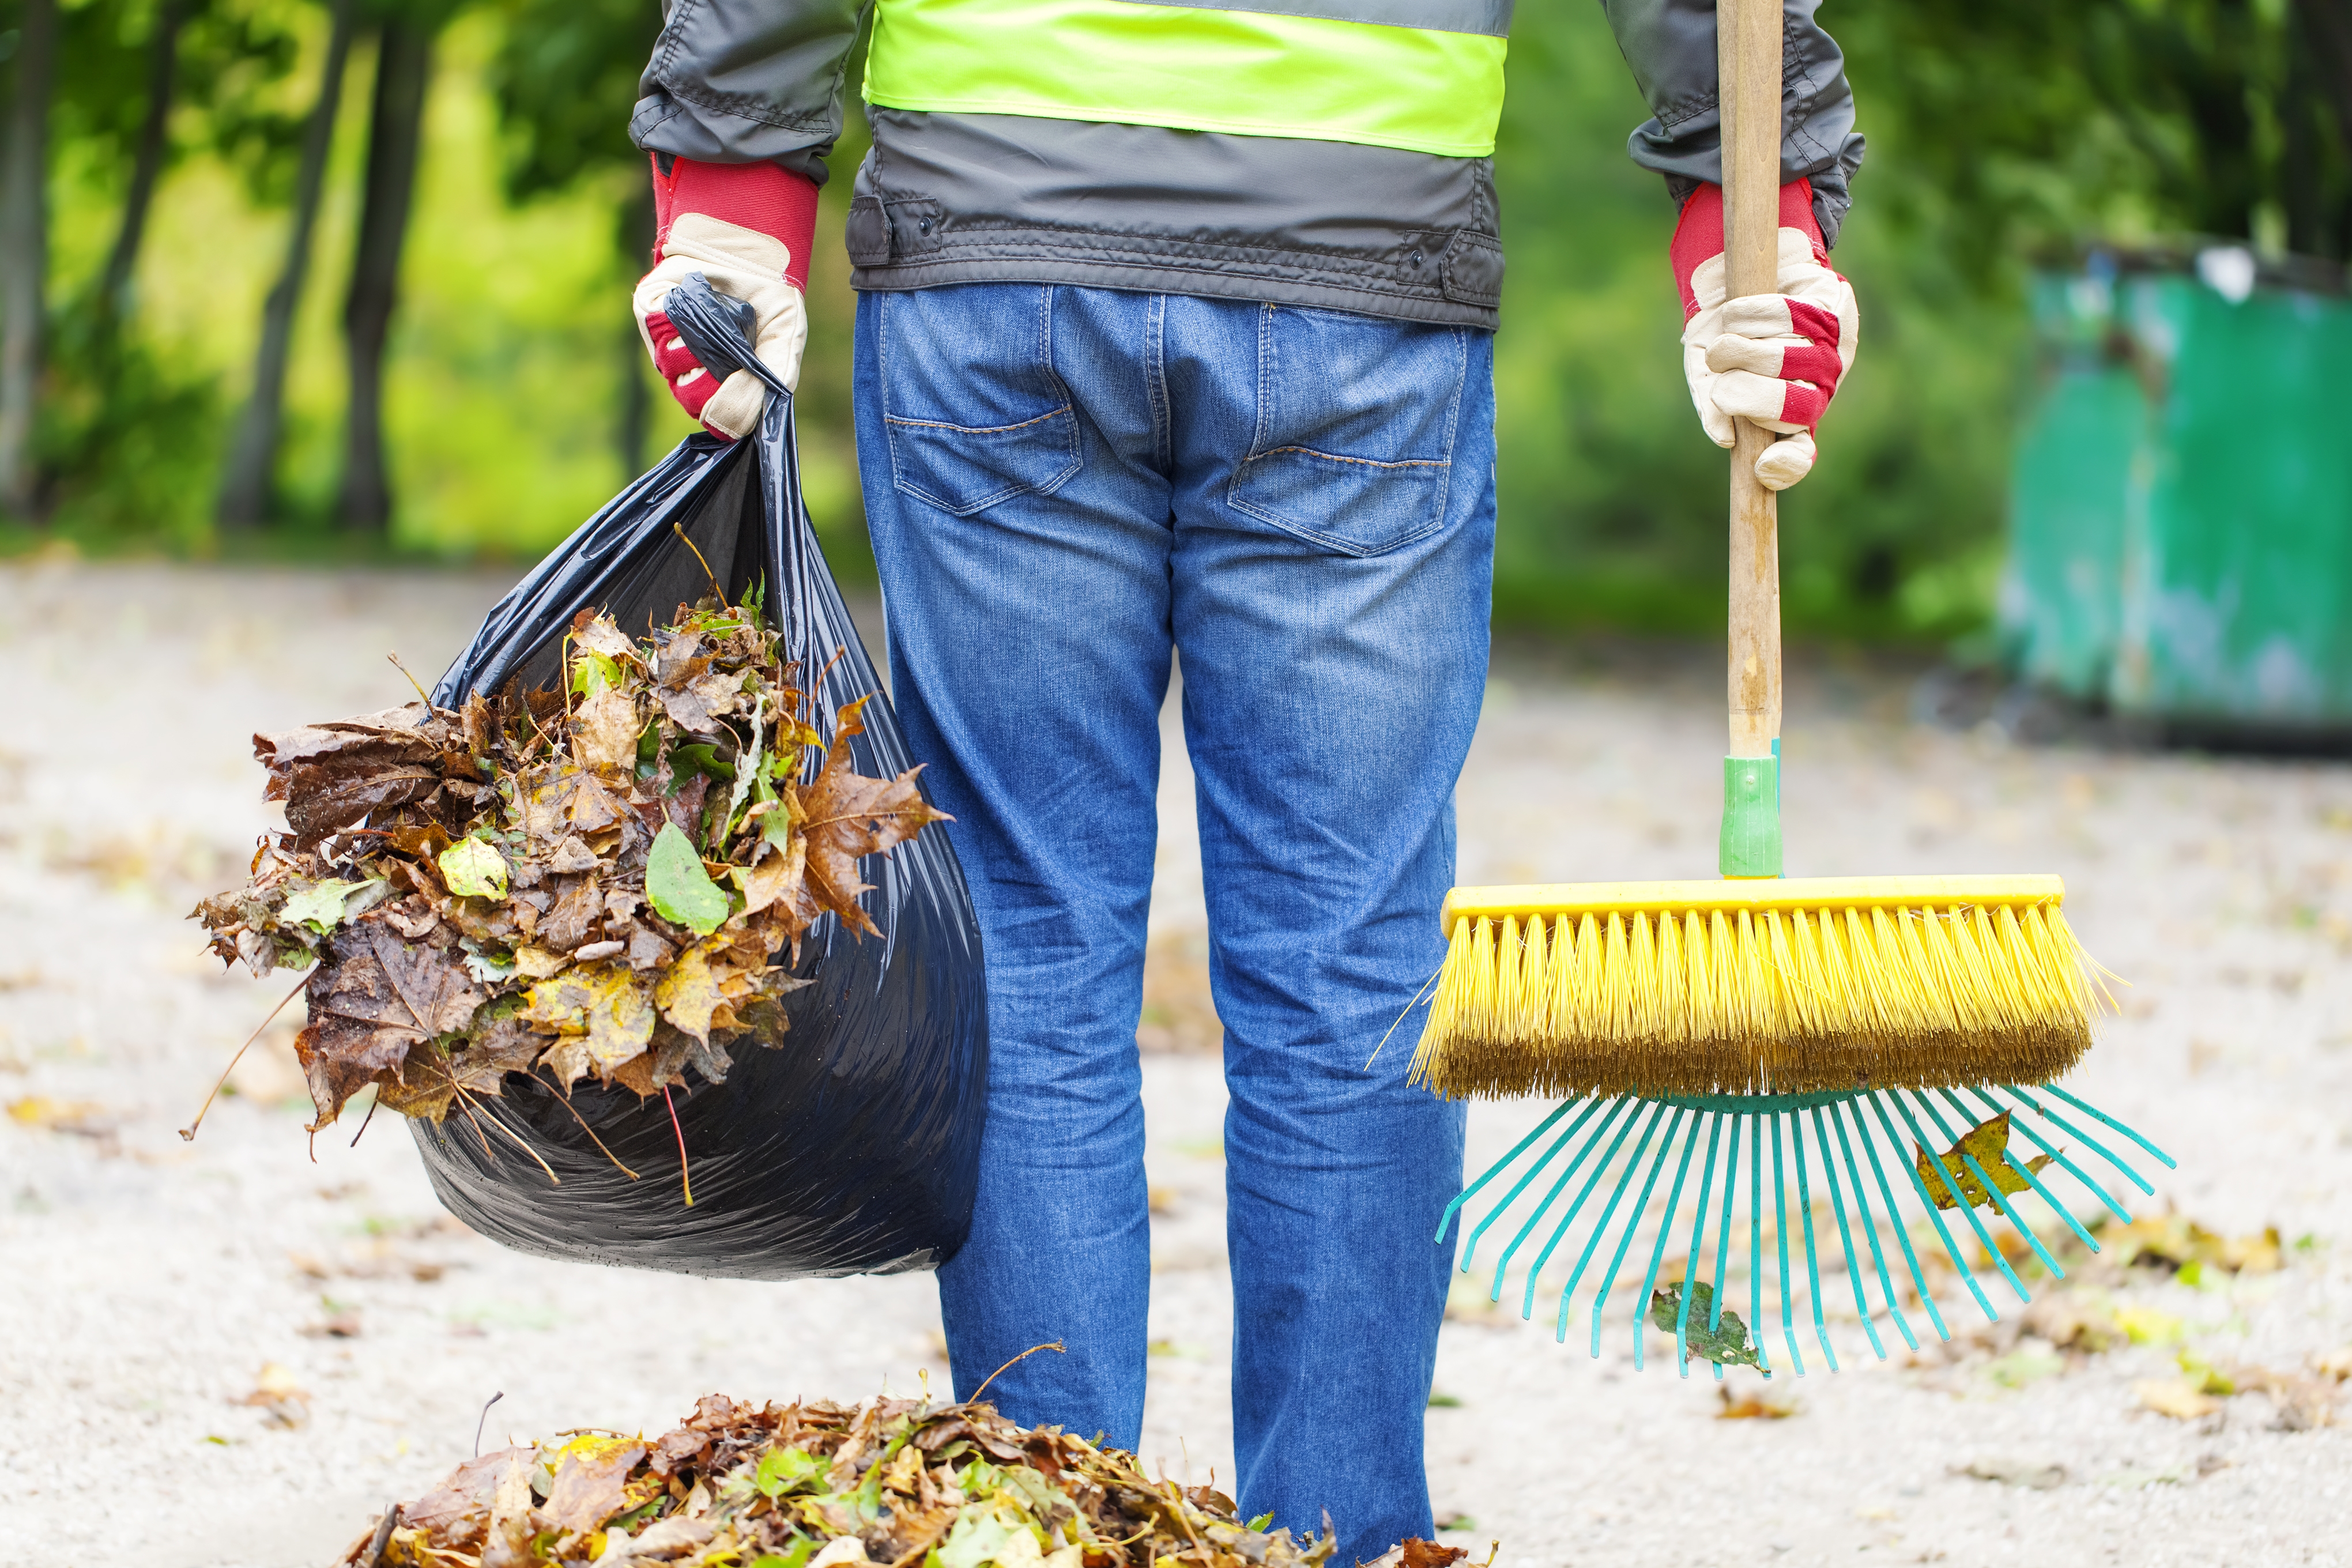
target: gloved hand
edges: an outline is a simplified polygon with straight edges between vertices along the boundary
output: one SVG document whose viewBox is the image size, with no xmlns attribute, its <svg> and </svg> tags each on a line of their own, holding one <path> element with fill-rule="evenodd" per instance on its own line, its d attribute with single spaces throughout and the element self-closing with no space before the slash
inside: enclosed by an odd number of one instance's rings
<svg viewBox="0 0 2352 1568">
<path fill-rule="evenodd" d="M 789 387 L 795 386 L 806 335 L 804 293 L 818 191 L 814 182 L 771 163 L 719 164 L 655 153 L 653 172 L 656 223 L 654 266 L 634 289 L 633 308 L 648 350 L 679 405 L 716 435 L 738 439 L 757 427 L 766 388 L 749 369 L 739 369 L 719 383 L 698 362 L 673 329 L 664 308 L 672 290 L 698 271 L 719 293 L 749 302 L 753 314 L 752 333 L 757 357 Z"/>
<path fill-rule="evenodd" d="M 1832 269 L 1812 208 L 1810 180 L 1800 180 L 1781 186 L 1776 294 L 1748 296 L 1727 303 L 1723 195 L 1720 185 L 1702 184 L 1686 202 L 1669 252 L 1686 313 L 1682 340 L 1685 374 L 1696 408 L 1707 435 L 1721 447 L 1734 446 L 1734 415 L 1780 434 L 1756 462 L 1757 478 L 1769 489 L 1782 490 L 1805 477 L 1816 458 L 1813 431 L 1855 353 L 1859 311 L 1851 284 Z"/>
</svg>

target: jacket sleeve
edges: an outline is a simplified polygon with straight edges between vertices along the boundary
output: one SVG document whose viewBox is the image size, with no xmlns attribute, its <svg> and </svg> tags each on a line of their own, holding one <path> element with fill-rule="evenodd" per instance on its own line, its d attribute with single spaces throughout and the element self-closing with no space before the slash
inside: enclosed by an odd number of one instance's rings
<svg viewBox="0 0 2352 1568">
<path fill-rule="evenodd" d="M 1663 174 L 1677 204 L 1699 184 L 1721 182 L 1716 0 L 1601 0 L 1620 47 L 1654 117 L 1632 132 L 1628 152 L 1638 165 Z M 1826 241 L 1833 245 L 1851 200 L 1850 181 L 1864 158 L 1864 140 L 1854 129 L 1854 108 L 1839 47 L 1815 19 L 1819 0 L 1784 0 L 1784 126 L 1781 180 L 1811 179 L 1815 215 Z"/>
<path fill-rule="evenodd" d="M 665 21 L 642 81 L 629 131 L 639 148 L 713 163 L 773 162 L 822 185 L 827 176 L 824 161 L 842 128 L 842 85 L 866 0 L 665 0 Z"/>
</svg>

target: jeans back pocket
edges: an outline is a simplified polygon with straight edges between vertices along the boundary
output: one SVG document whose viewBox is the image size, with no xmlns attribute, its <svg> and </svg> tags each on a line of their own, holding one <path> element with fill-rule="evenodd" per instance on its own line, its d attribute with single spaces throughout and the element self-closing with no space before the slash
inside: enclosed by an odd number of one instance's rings
<svg viewBox="0 0 2352 1568">
<path fill-rule="evenodd" d="M 1023 493 L 1051 493 L 1080 470 L 1077 419 L 1051 362 L 1051 290 L 1042 287 L 986 283 L 879 293 L 877 300 L 884 422 L 896 489 L 952 515 L 966 516 Z"/>
<path fill-rule="evenodd" d="M 1236 510 L 1339 553 L 1367 557 L 1399 548 L 1437 531 L 1444 521 L 1455 436 L 1468 362 L 1466 331 L 1325 310 L 1266 305 L 1259 313 L 1257 424 L 1250 449 L 1230 483 L 1227 500 Z"/>
</svg>

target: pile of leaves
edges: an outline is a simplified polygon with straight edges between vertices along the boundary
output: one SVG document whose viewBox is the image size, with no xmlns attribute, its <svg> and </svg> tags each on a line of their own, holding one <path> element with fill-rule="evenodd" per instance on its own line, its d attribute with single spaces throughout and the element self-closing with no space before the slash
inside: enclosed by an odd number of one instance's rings
<svg viewBox="0 0 2352 1568">
<path fill-rule="evenodd" d="M 907 1568 L 1147 1568 L 1156 1562 L 1201 1568 L 1319 1568 L 1336 1548 L 1329 1530 L 1302 1544 L 1265 1517 L 1242 1522 L 1233 1500 L 1211 1489 L 1148 1479 L 1133 1454 L 1088 1443 L 1052 1426 L 1024 1430 L 986 1405 L 881 1399 L 851 1408 L 818 1402 L 756 1409 L 711 1394 L 675 1430 L 656 1440 L 596 1433 L 484 1455 L 462 1465 L 426 1496 L 388 1510 L 340 1561 L 358 1568 L 523 1568 L 524 1564 L 596 1563 L 602 1568 L 656 1563 L 731 1568 L 825 1568 L 865 1563 Z M 1436 1564 L 1462 1553 L 1434 1547 Z"/>
<path fill-rule="evenodd" d="M 908 772 L 891 781 L 858 776 L 850 761 L 862 703 L 843 710 L 829 742 L 809 723 L 809 702 L 752 597 L 740 606 L 707 599 L 640 643 L 584 610 L 566 637 L 563 689 L 472 696 L 457 710 L 419 702 L 377 714 L 254 737 L 271 799 L 284 802 L 289 830 L 264 837 L 246 885 L 197 906 L 216 953 L 254 972 L 310 968 L 308 1022 L 296 1041 L 321 1129 L 364 1087 L 396 1111 L 436 1120 L 499 1094 L 509 1072 L 535 1072 L 566 1090 L 585 1073 L 646 1097 L 682 1080 L 686 1068 L 721 1082 L 731 1064 L 728 1045 L 749 1034 L 776 1044 L 802 937 L 826 913 L 860 934 L 877 931 L 860 904 L 859 857 L 887 850 L 937 820 Z"/>
</svg>

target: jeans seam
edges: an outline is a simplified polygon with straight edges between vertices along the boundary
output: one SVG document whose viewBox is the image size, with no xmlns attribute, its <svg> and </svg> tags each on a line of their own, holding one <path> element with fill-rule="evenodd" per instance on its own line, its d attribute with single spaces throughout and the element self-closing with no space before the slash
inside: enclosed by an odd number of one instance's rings
<svg viewBox="0 0 2352 1568">
<path fill-rule="evenodd" d="M 1444 421 L 1446 447 L 1443 458 L 1384 461 L 1345 457 L 1295 444 L 1263 449 L 1267 435 L 1274 352 L 1272 327 L 1277 306 L 1266 302 L 1258 308 L 1258 383 L 1256 421 L 1248 451 L 1236 466 L 1225 489 L 1225 502 L 1236 510 L 1291 534 L 1355 558 L 1370 558 L 1407 547 L 1443 531 L 1447 521 L 1453 451 L 1458 443 L 1460 409 L 1467 381 L 1467 328 L 1440 328 L 1449 333 L 1456 350 L 1456 382 Z M 1434 515 L 1427 524 L 1376 547 L 1368 547 L 1284 519 L 1244 499 L 1240 492 L 1248 467 L 1261 458 L 1286 452 L 1300 453 L 1326 459 L 1391 470 L 1423 468 L 1437 468 Z"/>
<path fill-rule="evenodd" d="M 1464 329 L 1451 329 L 1456 351 L 1457 362 L 1456 387 L 1447 415 L 1447 447 L 1445 455 L 1445 472 L 1440 476 L 1439 483 L 1437 527 L 1443 529 L 1450 501 L 1452 455 L 1460 437 L 1459 421 L 1462 399 L 1467 380 L 1467 337 Z"/>
<path fill-rule="evenodd" d="M 1154 293 L 1148 307 L 1147 394 L 1153 418 L 1155 457 L 1164 468 L 1172 470 L 1172 422 L 1171 403 L 1165 378 L 1165 319 L 1168 296 Z"/>
<path fill-rule="evenodd" d="M 1430 468 L 1445 468 L 1451 466 L 1450 452 L 1454 438 L 1449 436 L 1449 456 L 1445 458 L 1386 460 L 1371 459 L 1328 452 L 1301 444 L 1293 444 L 1271 448 L 1245 458 L 1244 464 L 1267 457 L 1289 453 L 1305 454 L 1333 462 L 1347 463 L 1385 469 Z M 1458 407 L 1458 395 L 1454 406 L 1449 409 L 1448 420 L 1450 425 L 1454 417 L 1454 408 Z"/>
<path fill-rule="evenodd" d="M 1006 426 L 979 427 L 965 426 L 944 421 L 921 420 L 884 414 L 885 424 L 893 426 L 949 430 L 965 434 L 1001 434 L 1026 428 L 1072 411 L 1069 403 L 1065 403 L 1031 419 Z"/>
</svg>

